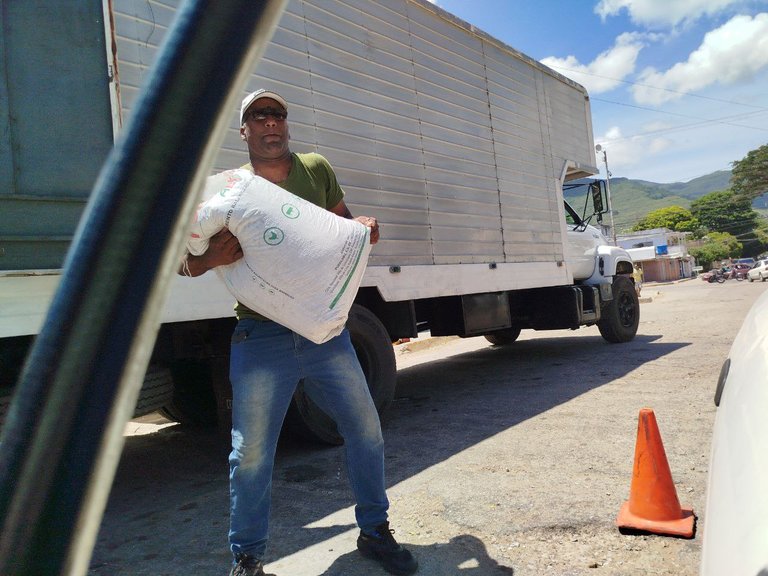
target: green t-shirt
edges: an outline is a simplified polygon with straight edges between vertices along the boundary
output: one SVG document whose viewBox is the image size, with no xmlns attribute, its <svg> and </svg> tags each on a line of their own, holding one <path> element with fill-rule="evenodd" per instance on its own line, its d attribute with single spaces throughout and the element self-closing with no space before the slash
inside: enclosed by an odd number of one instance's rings
<svg viewBox="0 0 768 576">
<path fill-rule="evenodd" d="M 304 154 L 292 153 L 292 166 L 287 179 L 276 184 L 280 187 L 322 208 L 329 209 L 338 205 L 343 199 L 344 193 L 337 180 L 334 172 L 328 161 L 318 153 L 308 153 Z M 238 301 L 235 306 L 235 314 L 238 319 L 253 318 L 260 320 L 269 320 L 263 316 L 253 311 Z M 250 163 L 241 168 L 253 171 Z"/>
</svg>

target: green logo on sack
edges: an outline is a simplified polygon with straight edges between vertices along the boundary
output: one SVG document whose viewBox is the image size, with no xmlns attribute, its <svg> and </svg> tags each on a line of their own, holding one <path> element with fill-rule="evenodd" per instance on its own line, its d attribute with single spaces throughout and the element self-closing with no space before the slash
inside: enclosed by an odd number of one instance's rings
<svg viewBox="0 0 768 576">
<path fill-rule="evenodd" d="M 294 219 L 298 218 L 301 215 L 299 210 L 295 205 L 285 203 L 282 207 L 282 212 L 287 218 Z"/>
<path fill-rule="evenodd" d="M 284 237 L 284 233 L 281 229 L 274 227 L 266 229 L 263 237 L 265 242 L 270 245 L 274 246 L 279 244 L 283 241 Z"/>
</svg>

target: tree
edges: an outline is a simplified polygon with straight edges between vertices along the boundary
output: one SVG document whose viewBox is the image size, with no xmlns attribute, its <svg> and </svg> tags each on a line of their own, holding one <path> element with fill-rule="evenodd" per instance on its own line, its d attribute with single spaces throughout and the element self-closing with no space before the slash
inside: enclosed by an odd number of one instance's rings
<svg viewBox="0 0 768 576">
<path fill-rule="evenodd" d="M 759 254 L 764 252 L 768 246 L 768 222 L 764 218 L 759 220 L 755 232 L 756 238 L 760 245 L 758 251 L 754 254 Z"/>
<path fill-rule="evenodd" d="M 744 245 L 743 256 L 756 256 L 765 252 L 768 247 L 768 220 L 761 217 L 757 221 L 754 229 L 744 234 L 738 236 L 738 240 Z"/>
<path fill-rule="evenodd" d="M 755 229 L 759 214 L 751 208 L 751 201 L 743 198 L 736 198 L 733 192 L 729 190 L 708 193 L 691 203 L 691 213 L 705 226 L 711 231 L 724 232 L 732 234 L 737 237 L 751 232 Z"/>
<path fill-rule="evenodd" d="M 701 265 L 709 265 L 714 262 L 733 257 L 737 257 L 741 255 L 742 245 L 733 235 L 726 233 L 716 232 L 712 232 L 705 237 L 706 242 L 700 246 L 690 248 L 689 252 L 697 261 Z"/>
<path fill-rule="evenodd" d="M 731 189 L 736 197 L 750 202 L 768 191 L 768 145 L 764 145 L 757 149 L 750 151 L 742 160 L 732 162 L 733 166 L 731 180 Z"/>
<path fill-rule="evenodd" d="M 670 230 L 683 232 L 688 231 L 693 232 L 701 226 L 698 221 L 689 210 L 680 206 L 674 205 L 672 206 L 664 207 L 650 212 L 631 229 L 637 231 L 659 228 L 666 228 Z"/>
</svg>

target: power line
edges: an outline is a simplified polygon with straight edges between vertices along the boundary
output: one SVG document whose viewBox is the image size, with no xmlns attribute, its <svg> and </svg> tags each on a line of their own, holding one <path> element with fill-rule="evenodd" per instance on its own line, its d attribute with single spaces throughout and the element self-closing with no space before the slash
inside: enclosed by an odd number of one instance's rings
<svg viewBox="0 0 768 576">
<path fill-rule="evenodd" d="M 549 66 L 552 68 L 576 73 L 626 84 L 668 92 L 676 94 L 728 104 L 736 105 L 764 110 L 768 110 L 768 107 L 751 104 L 701 95 L 690 92 L 681 91 L 632 81 L 605 76 L 597 74 L 570 69 L 558 66 Z"/>
<path fill-rule="evenodd" d="M 622 106 L 680 117 L 699 120 L 695 123 L 682 125 L 654 130 L 635 135 L 613 139 L 612 141 L 628 140 L 633 138 L 688 129 L 711 124 L 719 124 L 768 132 L 768 129 L 750 125 L 738 124 L 728 121 L 741 119 L 768 112 L 768 108 L 714 119 L 709 119 L 678 113 L 655 109 L 598 98 L 591 98 L 594 100 L 616 105 Z"/>
<path fill-rule="evenodd" d="M 610 142 L 615 142 L 650 136 L 675 132 L 704 127 L 710 124 L 721 124 L 743 128 L 748 128 L 764 132 L 768 132 L 768 128 L 762 128 L 755 126 L 750 126 L 725 122 L 721 120 L 708 120 L 666 128 L 653 130 L 629 136 L 610 139 Z"/>
<path fill-rule="evenodd" d="M 725 120 L 745 118 L 757 114 L 761 114 L 768 112 L 768 108 L 733 115 L 715 119 L 710 119 L 674 112 L 642 106 L 593 97 L 592 100 L 603 102 L 611 104 L 633 108 L 658 113 L 685 118 L 693 119 L 706 122 L 722 123 Z M 748 126 L 740 126 L 744 127 Z"/>
<path fill-rule="evenodd" d="M 632 85 L 715 102 L 757 109 L 753 111 L 715 119 L 707 119 L 679 113 L 671 112 L 665 110 L 604 99 L 597 97 L 590 97 L 591 100 L 667 115 L 698 120 L 699 122 L 666 128 L 659 129 L 638 134 L 614 139 L 612 141 L 620 141 L 692 129 L 713 124 L 718 124 L 767 132 L 768 129 L 751 125 L 737 124 L 728 121 L 746 118 L 750 116 L 768 111 L 768 107 L 701 95 L 657 86 L 580 71 L 558 66 L 551 66 L 556 69 Z"/>
</svg>

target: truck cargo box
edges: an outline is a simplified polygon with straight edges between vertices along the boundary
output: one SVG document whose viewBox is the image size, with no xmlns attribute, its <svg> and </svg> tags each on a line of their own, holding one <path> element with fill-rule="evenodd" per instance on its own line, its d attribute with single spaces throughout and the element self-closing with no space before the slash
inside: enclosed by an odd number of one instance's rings
<svg viewBox="0 0 768 576">
<path fill-rule="evenodd" d="M 382 225 L 382 241 L 375 247 L 363 285 L 376 287 L 386 301 L 566 284 L 574 280 L 565 264 L 562 181 L 595 173 L 589 98 L 579 85 L 424 0 L 290 2 L 264 58 L 255 66 L 248 90 L 267 85 L 284 95 L 290 104 L 291 147 L 296 151 L 320 151 L 335 167 L 353 213 L 375 215 Z M 79 8 L 78 18 L 39 18 L 34 7 L 14 2 L 4 23 L 8 61 L 3 63 L 9 96 L 4 160 L 0 180 L 0 271 L 38 271 L 59 268 L 88 194 L 114 134 L 129 117 L 177 8 L 177 0 L 161 4 L 125 0 L 89 1 Z M 233 109 L 231 127 L 216 163 L 215 171 L 241 166 L 248 162 Z M 231 314 L 224 291 L 207 279 L 217 297 L 215 314 Z M 176 282 L 174 302 L 195 298 L 181 280 Z M 47 65 L 51 51 L 67 64 L 68 72 Z M 72 19 L 79 23 L 76 35 L 59 29 Z M 185 319 L 169 308 L 165 321 Z M 44 310 L 45 301 L 32 305 Z"/>
</svg>

